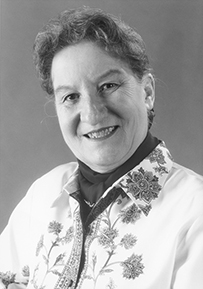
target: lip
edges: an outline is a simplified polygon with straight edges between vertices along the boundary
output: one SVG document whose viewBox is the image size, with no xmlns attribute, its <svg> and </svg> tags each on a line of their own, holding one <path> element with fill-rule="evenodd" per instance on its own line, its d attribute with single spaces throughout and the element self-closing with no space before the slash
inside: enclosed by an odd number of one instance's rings
<svg viewBox="0 0 203 289">
<path fill-rule="evenodd" d="M 108 138 L 112 136 L 117 130 L 119 126 L 117 125 L 113 125 L 115 126 L 110 126 L 101 128 L 97 130 L 93 130 L 84 135 L 87 139 L 95 141 L 100 141 Z M 92 137 L 89 136 L 91 133 Z M 95 134 L 95 138 L 94 136 Z M 99 136 L 96 136 L 97 135 Z"/>
</svg>

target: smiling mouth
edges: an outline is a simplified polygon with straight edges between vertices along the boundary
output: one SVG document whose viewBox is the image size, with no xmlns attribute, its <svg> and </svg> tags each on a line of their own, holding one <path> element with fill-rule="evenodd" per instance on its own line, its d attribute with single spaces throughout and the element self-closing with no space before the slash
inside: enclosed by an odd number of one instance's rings
<svg viewBox="0 0 203 289">
<path fill-rule="evenodd" d="M 85 136 L 91 139 L 102 139 L 106 138 L 110 136 L 117 130 L 118 126 L 111 126 L 107 128 L 94 131 L 91 132 L 87 134 L 85 134 Z"/>
</svg>

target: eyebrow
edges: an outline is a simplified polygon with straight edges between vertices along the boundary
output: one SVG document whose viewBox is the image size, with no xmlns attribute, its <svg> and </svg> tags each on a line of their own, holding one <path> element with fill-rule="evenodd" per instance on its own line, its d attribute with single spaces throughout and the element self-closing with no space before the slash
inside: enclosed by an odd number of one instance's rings
<svg viewBox="0 0 203 289">
<path fill-rule="evenodd" d="M 96 81 L 100 81 L 110 76 L 118 74 L 116 75 L 123 75 L 123 74 L 122 70 L 118 69 L 110 69 L 108 70 L 102 74 L 97 77 L 96 77 L 95 81 L 98 82 Z M 73 86 L 65 85 L 60 85 L 56 88 L 55 93 L 56 94 L 61 91 L 69 89 L 73 88 L 71 87 Z"/>
<path fill-rule="evenodd" d="M 72 86 L 66 85 L 59 85 L 54 92 L 56 94 L 60 92 L 60 91 L 64 91 L 72 88 L 70 87 Z"/>
<path fill-rule="evenodd" d="M 107 71 L 100 75 L 95 79 L 98 80 L 96 81 L 101 80 L 109 76 L 114 75 L 116 74 L 121 75 L 123 74 L 122 70 L 118 69 L 111 69 Z"/>
</svg>

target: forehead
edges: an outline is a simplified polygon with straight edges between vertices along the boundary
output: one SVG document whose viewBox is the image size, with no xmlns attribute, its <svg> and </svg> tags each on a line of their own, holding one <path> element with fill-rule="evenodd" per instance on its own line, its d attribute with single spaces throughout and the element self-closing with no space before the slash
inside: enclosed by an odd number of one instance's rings
<svg viewBox="0 0 203 289">
<path fill-rule="evenodd" d="M 60 51 L 54 56 L 52 64 L 51 75 L 54 87 L 60 79 L 61 82 L 65 78 L 70 81 L 77 76 L 77 78 L 82 77 L 90 78 L 93 82 L 102 77 L 108 77 L 109 75 L 128 74 L 132 74 L 132 72 L 128 65 L 119 59 L 115 58 L 111 56 L 96 44 L 91 42 L 81 42 L 81 43 L 74 45 L 69 46 Z"/>
</svg>

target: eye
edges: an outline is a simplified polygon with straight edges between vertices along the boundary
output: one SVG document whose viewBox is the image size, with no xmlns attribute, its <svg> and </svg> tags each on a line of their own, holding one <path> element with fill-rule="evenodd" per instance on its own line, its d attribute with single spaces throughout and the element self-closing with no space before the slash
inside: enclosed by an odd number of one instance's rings
<svg viewBox="0 0 203 289">
<path fill-rule="evenodd" d="M 79 99 L 80 95 L 77 93 L 73 93 L 69 94 L 63 97 L 62 101 L 63 103 L 68 102 L 75 102 Z"/>
<path fill-rule="evenodd" d="M 110 91 L 114 90 L 113 91 L 117 89 L 119 86 L 119 84 L 115 83 L 104 83 L 99 89 L 100 92 Z"/>
</svg>

